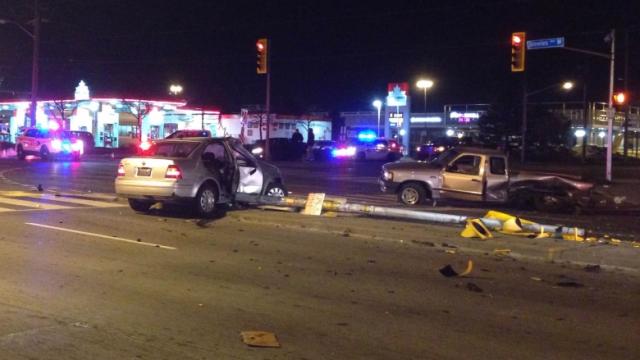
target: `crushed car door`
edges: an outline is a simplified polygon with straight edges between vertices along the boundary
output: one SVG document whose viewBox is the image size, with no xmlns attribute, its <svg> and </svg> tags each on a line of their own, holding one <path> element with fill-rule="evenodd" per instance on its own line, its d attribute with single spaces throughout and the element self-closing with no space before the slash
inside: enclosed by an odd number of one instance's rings
<svg viewBox="0 0 640 360">
<path fill-rule="evenodd" d="M 484 174 L 483 167 L 483 157 L 479 155 L 464 154 L 451 161 L 443 170 L 443 178 L 442 193 L 443 197 L 456 199 L 478 201 L 482 200 L 484 183 L 483 178 Z"/>
<path fill-rule="evenodd" d="M 243 148 L 235 144 L 231 146 L 233 154 L 234 155 L 239 177 L 236 193 L 252 194 L 260 194 L 263 186 L 263 174 L 256 160 Z"/>
<path fill-rule="evenodd" d="M 206 147 L 202 154 L 202 162 L 206 169 L 220 182 L 221 186 L 227 193 L 231 193 L 233 181 L 234 173 L 233 165 L 230 156 L 226 150 L 224 144 L 217 142 L 213 142 Z"/>
</svg>

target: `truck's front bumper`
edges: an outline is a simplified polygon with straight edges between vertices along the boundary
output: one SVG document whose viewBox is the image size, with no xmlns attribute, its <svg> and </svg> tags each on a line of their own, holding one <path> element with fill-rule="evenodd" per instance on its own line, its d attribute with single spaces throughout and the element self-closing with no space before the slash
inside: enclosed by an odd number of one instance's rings
<svg viewBox="0 0 640 360">
<path fill-rule="evenodd" d="M 394 194 L 398 191 L 400 184 L 392 181 L 386 181 L 381 178 L 378 181 L 379 187 L 380 185 L 380 190 L 384 193 L 390 193 Z"/>
</svg>

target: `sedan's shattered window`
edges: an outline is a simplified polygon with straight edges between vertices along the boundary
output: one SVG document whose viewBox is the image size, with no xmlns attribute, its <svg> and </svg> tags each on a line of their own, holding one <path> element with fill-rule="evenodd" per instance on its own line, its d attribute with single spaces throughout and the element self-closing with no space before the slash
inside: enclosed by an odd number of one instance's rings
<svg viewBox="0 0 640 360">
<path fill-rule="evenodd" d="M 165 157 L 184 158 L 189 156 L 193 150 L 197 147 L 198 143 L 193 142 L 183 142 L 179 143 L 162 143 L 154 145 L 146 155 L 149 156 Z"/>
</svg>

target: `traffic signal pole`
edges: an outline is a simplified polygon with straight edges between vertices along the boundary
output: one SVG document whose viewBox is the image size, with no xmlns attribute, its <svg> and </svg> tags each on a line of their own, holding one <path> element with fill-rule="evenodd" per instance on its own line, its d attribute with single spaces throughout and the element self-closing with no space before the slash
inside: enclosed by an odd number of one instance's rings
<svg viewBox="0 0 640 360">
<path fill-rule="evenodd" d="M 271 83 L 271 73 L 270 68 L 266 74 L 266 101 L 265 103 L 266 121 L 267 130 L 266 128 L 265 154 L 265 160 L 271 160 L 270 153 L 270 134 L 271 122 L 270 117 Z M 270 64 L 270 52 L 267 52 L 267 63 Z M 269 43 L 271 42 L 269 39 Z"/>
</svg>

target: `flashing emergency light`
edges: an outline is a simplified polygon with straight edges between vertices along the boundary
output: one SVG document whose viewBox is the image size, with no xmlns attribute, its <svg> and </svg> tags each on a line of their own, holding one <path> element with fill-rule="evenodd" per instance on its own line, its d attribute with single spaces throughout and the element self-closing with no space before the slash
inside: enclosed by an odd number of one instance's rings
<svg viewBox="0 0 640 360">
<path fill-rule="evenodd" d="M 358 133 L 357 137 L 359 141 L 366 142 L 371 142 L 376 140 L 377 136 L 375 131 L 371 130 L 365 130 Z"/>
<path fill-rule="evenodd" d="M 142 142 L 139 146 L 141 150 L 146 151 L 150 149 L 151 145 L 151 143 L 147 141 L 143 142 Z"/>
<path fill-rule="evenodd" d="M 46 126 L 49 130 L 56 131 L 58 130 L 60 126 L 58 122 L 54 120 L 49 120 Z"/>
<path fill-rule="evenodd" d="M 335 157 L 349 157 L 354 156 L 356 152 L 356 148 L 352 146 L 350 146 L 346 148 L 337 148 L 332 150 L 332 156 Z"/>
</svg>

